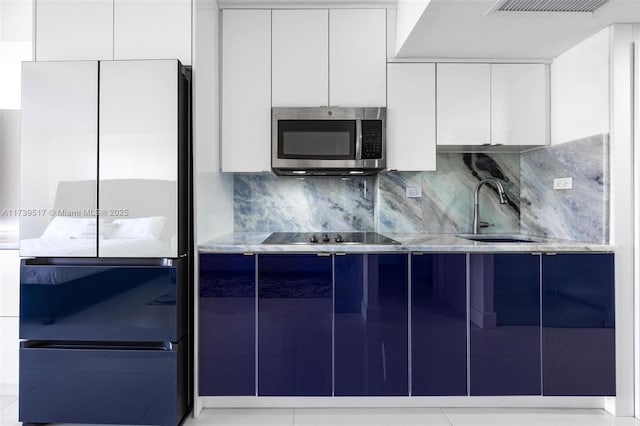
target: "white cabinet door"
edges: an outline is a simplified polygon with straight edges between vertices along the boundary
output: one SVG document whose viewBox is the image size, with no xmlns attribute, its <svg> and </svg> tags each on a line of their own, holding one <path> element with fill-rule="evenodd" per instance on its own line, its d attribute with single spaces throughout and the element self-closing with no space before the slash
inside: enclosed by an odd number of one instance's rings
<svg viewBox="0 0 640 426">
<path fill-rule="evenodd" d="M 270 171 L 271 157 L 271 10 L 254 10 L 224 9 L 222 13 L 222 103 L 221 118 L 222 172 L 255 172 Z"/>
<path fill-rule="evenodd" d="M 113 14 L 114 59 L 178 59 L 185 65 L 191 65 L 191 0 L 114 0 Z"/>
<path fill-rule="evenodd" d="M 35 52 L 37 61 L 60 60 L 92 60 L 113 59 L 113 0 L 38 0 L 35 4 Z"/>
<path fill-rule="evenodd" d="M 491 64 L 491 107 L 492 141 L 493 145 L 547 145 L 549 138 L 549 116 L 548 107 L 549 95 L 548 70 L 545 64 Z"/>
<path fill-rule="evenodd" d="M 437 64 L 437 145 L 483 145 L 491 143 L 490 91 L 490 64 L 471 64 L 463 63 L 461 64 Z"/>
<path fill-rule="evenodd" d="M 329 101 L 331 106 L 351 106 L 362 107 L 369 106 L 378 107 L 386 105 L 386 9 L 331 9 L 329 13 L 329 41 L 330 69 L 329 73 L 330 89 Z"/>
<path fill-rule="evenodd" d="M 98 98 L 98 62 L 91 61 L 55 62 L 24 62 L 22 70 L 21 185 L 21 208 L 32 213 L 20 216 L 20 255 L 60 257 L 69 256 L 96 257 L 96 186 Z"/>
<path fill-rule="evenodd" d="M 305 106 L 309 107 L 328 106 L 328 10 L 272 10 L 272 107 L 294 107 Z"/>
<path fill-rule="evenodd" d="M 436 129 L 435 64 L 423 63 L 390 63 L 387 72 L 388 79 L 387 86 L 388 94 L 387 117 L 387 168 L 391 170 L 416 171 L 436 169 Z"/>
<path fill-rule="evenodd" d="M 177 189 L 178 165 L 178 64 L 176 60 L 116 61 L 102 62 L 100 66 L 99 189 L 98 203 L 101 213 L 98 253 L 100 257 L 176 257 L 178 216 Z"/>
</svg>

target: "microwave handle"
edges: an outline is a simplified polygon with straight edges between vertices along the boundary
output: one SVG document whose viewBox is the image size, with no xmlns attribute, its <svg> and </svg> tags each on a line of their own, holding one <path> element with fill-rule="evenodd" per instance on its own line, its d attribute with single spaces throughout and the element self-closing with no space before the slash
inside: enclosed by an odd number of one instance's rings
<svg viewBox="0 0 640 426">
<path fill-rule="evenodd" d="M 360 120 L 356 120 L 356 127 L 355 154 L 355 159 L 359 160 L 362 159 L 362 121 Z"/>
</svg>

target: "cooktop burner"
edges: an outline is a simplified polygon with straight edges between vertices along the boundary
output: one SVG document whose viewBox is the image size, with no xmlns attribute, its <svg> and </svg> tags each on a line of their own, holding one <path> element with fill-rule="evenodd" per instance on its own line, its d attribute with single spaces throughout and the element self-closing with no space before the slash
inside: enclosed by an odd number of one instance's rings
<svg viewBox="0 0 640 426">
<path fill-rule="evenodd" d="M 263 241 L 263 244 L 400 244 L 399 242 L 375 232 L 275 232 Z"/>
</svg>

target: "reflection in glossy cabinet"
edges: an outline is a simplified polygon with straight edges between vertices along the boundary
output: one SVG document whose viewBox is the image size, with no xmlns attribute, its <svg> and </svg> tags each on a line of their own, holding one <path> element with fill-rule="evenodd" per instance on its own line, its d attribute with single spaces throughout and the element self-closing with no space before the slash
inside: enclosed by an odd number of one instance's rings
<svg viewBox="0 0 640 426">
<path fill-rule="evenodd" d="M 98 248 L 100 257 L 177 257 L 178 196 L 177 179 L 178 175 L 179 131 L 179 63 L 175 60 L 156 60 L 152 61 L 126 61 L 100 62 L 100 77 L 99 169 L 100 177 L 99 206 L 106 214 L 101 215 L 107 222 L 116 221 L 116 228 L 112 234 L 100 232 Z M 115 245 L 113 241 L 125 228 L 128 244 Z M 157 190 L 148 189 L 151 182 L 156 184 Z M 129 231 L 134 227 L 140 232 Z"/>
<path fill-rule="evenodd" d="M 336 396 L 408 396 L 408 262 L 406 254 L 349 254 L 335 256 L 335 350 L 334 392 Z"/>
<path fill-rule="evenodd" d="M 614 396 L 616 392 L 615 363 L 614 261 L 614 255 L 606 253 L 582 253 L 578 254 L 543 255 L 543 377 L 544 395 L 568 396 Z"/>
<path fill-rule="evenodd" d="M 470 288 L 470 392 L 471 396 L 490 395 L 541 395 L 540 340 L 540 255 L 524 254 L 469 254 Z"/>
<path fill-rule="evenodd" d="M 467 395 L 467 333 L 466 290 L 466 254 L 428 254 L 411 254 L 411 290 L 412 308 L 411 323 L 412 395 L 429 396 L 440 396 Z"/>
<path fill-rule="evenodd" d="M 23 62 L 22 86 L 21 195 L 21 208 L 35 213 L 20 216 L 20 256 L 96 256 L 96 239 L 71 240 L 96 223 L 96 168 L 98 100 L 98 61 L 78 61 L 74 62 Z M 60 190 L 61 183 L 71 181 L 84 190 L 70 194 Z M 84 220 L 76 216 L 86 216 Z"/>
<path fill-rule="evenodd" d="M 255 303 L 256 281 L 255 268 L 256 256 L 239 254 L 200 254 L 199 277 L 199 396 L 240 395 L 256 395 L 255 378 L 255 327 L 256 316 Z"/>
<path fill-rule="evenodd" d="M 184 259 L 172 260 L 168 264 L 154 260 L 119 261 L 117 265 L 92 260 L 44 259 L 24 259 L 21 264 L 20 275 L 20 338 L 45 341 L 77 341 L 106 342 L 120 341 L 155 342 L 177 342 L 187 333 L 188 314 L 187 309 L 186 263 Z"/>
<path fill-rule="evenodd" d="M 332 257 L 313 254 L 265 254 L 258 257 L 258 396 L 332 396 Z"/>
</svg>

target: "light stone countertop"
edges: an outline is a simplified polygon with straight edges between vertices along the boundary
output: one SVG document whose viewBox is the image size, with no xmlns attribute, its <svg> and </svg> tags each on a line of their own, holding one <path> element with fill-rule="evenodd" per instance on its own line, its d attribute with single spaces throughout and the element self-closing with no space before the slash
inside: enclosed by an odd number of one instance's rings
<svg viewBox="0 0 640 426">
<path fill-rule="evenodd" d="M 268 237 L 271 233 L 231 233 L 199 245 L 199 253 L 230 253 L 253 252 L 310 253 L 325 252 L 374 252 L 378 253 L 389 252 L 544 252 L 615 252 L 615 245 L 591 243 L 518 235 L 514 237 L 530 239 L 536 241 L 531 243 L 501 243 L 479 242 L 468 240 L 453 234 L 383 234 L 401 243 L 389 245 L 355 244 L 262 244 L 262 241 Z"/>
</svg>

